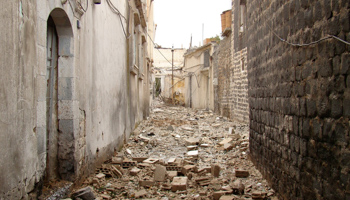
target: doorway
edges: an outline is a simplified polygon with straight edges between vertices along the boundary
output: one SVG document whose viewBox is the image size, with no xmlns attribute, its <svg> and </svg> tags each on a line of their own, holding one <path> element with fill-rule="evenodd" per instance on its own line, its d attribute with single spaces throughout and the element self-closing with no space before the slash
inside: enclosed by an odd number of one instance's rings
<svg viewBox="0 0 350 200">
<path fill-rule="evenodd" d="M 46 159 L 47 159 L 46 166 L 46 174 L 49 180 L 58 178 L 58 172 L 57 168 L 58 164 L 57 156 L 58 144 L 58 107 L 57 95 L 58 67 L 58 38 L 56 29 L 55 24 L 51 16 L 47 20 L 47 62 L 46 81 L 47 85 L 46 94 L 46 139 L 47 137 L 46 145 L 47 149 L 46 150 L 47 154 Z"/>
<path fill-rule="evenodd" d="M 79 107 L 79 102 L 76 97 L 75 87 L 76 79 L 74 64 L 74 42 L 73 31 L 70 20 L 65 10 L 58 8 L 54 8 L 48 17 L 47 22 L 47 30 L 46 54 L 47 58 L 46 62 L 47 66 L 46 77 L 47 82 L 46 97 L 46 156 L 46 180 L 60 179 L 74 181 L 79 173 L 81 167 L 77 160 L 81 161 L 85 154 L 79 154 L 85 149 L 77 149 L 76 145 L 76 141 L 80 139 L 79 129 L 79 118 L 80 114 Z"/>
<path fill-rule="evenodd" d="M 161 93 L 161 78 L 155 78 L 155 86 L 156 92 L 155 90 L 156 97 L 160 97 L 159 96 Z"/>
</svg>

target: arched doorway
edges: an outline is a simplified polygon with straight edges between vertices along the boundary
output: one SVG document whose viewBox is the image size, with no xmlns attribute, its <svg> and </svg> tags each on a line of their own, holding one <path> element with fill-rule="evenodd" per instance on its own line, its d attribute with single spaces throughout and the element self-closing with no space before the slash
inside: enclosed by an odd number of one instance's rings
<svg viewBox="0 0 350 200">
<path fill-rule="evenodd" d="M 74 180 L 76 172 L 75 143 L 76 141 L 74 136 L 79 130 L 79 118 L 78 120 L 79 112 L 78 106 L 74 92 L 75 73 L 74 66 L 74 40 L 72 27 L 69 18 L 63 9 L 57 8 L 50 13 L 47 22 L 47 77 L 46 104 L 47 154 L 46 176 L 48 180 L 60 178 L 66 180 Z"/>
</svg>

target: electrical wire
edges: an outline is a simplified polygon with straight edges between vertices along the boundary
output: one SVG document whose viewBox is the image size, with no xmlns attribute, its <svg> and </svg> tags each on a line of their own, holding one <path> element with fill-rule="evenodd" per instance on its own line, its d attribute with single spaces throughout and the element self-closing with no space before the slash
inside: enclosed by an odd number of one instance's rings
<svg viewBox="0 0 350 200">
<path fill-rule="evenodd" d="M 173 65 L 164 55 L 163 54 L 158 48 L 156 48 L 159 52 L 164 58 L 166 61 L 172 65 Z M 147 34 L 149 38 L 152 42 L 154 45 L 155 46 L 157 46 L 155 42 L 154 42 L 151 37 L 147 32 Z M 174 67 L 180 68 L 182 67 L 176 66 L 174 65 Z"/>
<path fill-rule="evenodd" d="M 85 10 L 81 3 L 81 0 L 79 1 L 77 1 L 79 5 L 84 12 L 87 12 L 89 3 L 88 0 L 86 0 L 86 8 Z"/>
<path fill-rule="evenodd" d="M 338 37 L 333 35 L 327 35 L 327 36 L 320 39 L 319 40 L 308 43 L 302 44 L 288 42 L 286 39 L 284 39 L 277 34 L 271 27 L 268 22 L 267 24 L 272 33 L 281 41 L 289 45 L 297 47 L 302 47 L 314 45 L 321 42 L 325 40 L 331 39 L 335 39 L 341 42 L 347 44 L 345 45 L 350 45 L 350 42 L 345 41 Z"/>
<path fill-rule="evenodd" d="M 126 17 L 121 14 L 121 13 L 115 5 L 114 7 L 114 4 L 110 1 L 112 0 L 106 0 L 108 4 L 112 10 L 114 12 L 124 18 L 124 20 L 128 21 L 127 20 Z"/>
<path fill-rule="evenodd" d="M 71 2 L 72 1 L 68 0 L 68 2 L 72 11 L 74 17 L 78 19 L 81 19 L 75 15 L 75 12 L 72 5 L 71 6 Z"/>
<path fill-rule="evenodd" d="M 125 30 L 123 22 L 121 18 L 122 17 L 124 18 L 127 23 L 127 20 L 121 13 L 114 5 L 111 1 L 112 0 L 106 0 L 108 5 L 109 5 L 109 6 L 113 13 L 117 14 L 119 17 L 120 21 L 123 31 L 124 34 L 127 39 L 128 37 L 128 36 Z"/>
</svg>

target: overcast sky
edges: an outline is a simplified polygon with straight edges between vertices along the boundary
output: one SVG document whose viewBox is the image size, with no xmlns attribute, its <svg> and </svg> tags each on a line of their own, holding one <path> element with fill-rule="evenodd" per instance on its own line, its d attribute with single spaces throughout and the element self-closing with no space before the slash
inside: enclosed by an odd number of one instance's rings
<svg viewBox="0 0 350 200">
<path fill-rule="evenodd" d="M 209 0 L 154 0 L 154 20 L 157 25 L 157 28 L 154 42 L 163 47 L 171 47 L 173 44 L 175 48 L 181 48 L 182 44 L 184 48 L 188 48 L 190 43 L 191 35 L 192 33 L 192 46 L 199 46 L 200 42 L 202 45 L 202 24 L 204 24 L 204 38 L 214 37 L 221 34 L 221 18 L 220 14 L 224 11 L 231 9 L 231 4 L 232 0 L 215 0 L 217 1 Z"/>
</svg>

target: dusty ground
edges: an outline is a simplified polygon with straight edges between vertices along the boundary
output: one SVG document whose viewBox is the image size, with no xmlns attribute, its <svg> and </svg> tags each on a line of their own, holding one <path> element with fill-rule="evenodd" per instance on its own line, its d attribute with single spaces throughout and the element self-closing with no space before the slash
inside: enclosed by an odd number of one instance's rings
<svg viewBox="0 0 350 200">
<path fill-rule="evenodd" d="M 208 111 L 191 109 L 182 107 L 168 106 L 160 102 L 156 102 L 149 118 L 143 121 L 134 132 L 128 143 L 124 147 L 118 156 L 114 157 L 96 171 L 96 175 L 88 178 L 82 187 L 90 186 L 98 199 L 159 199 L 163 200 L 170 199 L 225 199 L 276 199 L 274 192 L 256 169 L 248 158 L 249 150 L 248 126 L 216 115 Z M 187 177 L 187 184 L 179 188 L 173 184 L 173 176 Z M 168 172 L 175 169 L 179 172 Z"/>
</svg>

